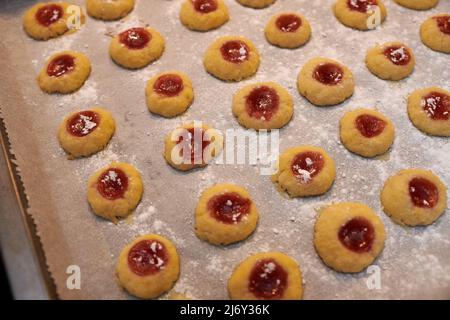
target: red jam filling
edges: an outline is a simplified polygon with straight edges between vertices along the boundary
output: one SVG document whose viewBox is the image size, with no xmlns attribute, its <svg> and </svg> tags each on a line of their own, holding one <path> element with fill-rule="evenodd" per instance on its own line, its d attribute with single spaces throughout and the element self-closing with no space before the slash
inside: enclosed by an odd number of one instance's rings
<svg viewBox="0 0 450 320">
<path fill-rule="evenodd" d="M 324 161 L 322 153 L 311 151 L 308 151 L 297 154 L 293 160 L 291 166 L 291 170 L 298 180 L 302 183 L 307 183 L 311 182 L 313 177 L 317 175 L 324 167 Z"/>
<path fill-rule="evenodd" d="M 142 28 L 131 28 L 119 34 L 119 41 L 127 47 L 134 50 L 137 49 L 141 49 L 145 47 L 150 41 L 151 39 L 151 35 L 146 29 Z"/>
<path fill-rule="evenodd" d="M 377 1 L 375 0 L 348 0 L 347 3 L 348 7 L 352 10 L 364 13 L 368 12 L 371 7 L 377 5 Z"/>
<path fill-rule="evenodd" d="M 136 274 L 140 276 L 146 276 L 154 274 L 158 272 L 166 266 L 169 259 L 169 255 L 164 245 L 160 242 L 156 240 L 144 240 L 135 244 L 130 250 L 128 256 L 128 264 L 131 270 Z"/>
<path fill-rule="evenodd" d="M 175 74 L 166 74 L 161 76 L 155 81 L 155 82 L 153 86 L 154 91 L 158 93 L 159 94 L 170 97 L 176 96 L 182 91 L 184 87 L 183 85 L 183 81 L 181 77 Z"/>
<path fill-rule="evenodd" d="M 450 15 L 447 15 L 443 16 L 435 17 L 438 27 L 442 33 L 444 33 L 448 35 L 450 35 Z"/>
<path fill-rule="evenodd" d="M 37 11 L 35 17 L 38 22 L 42 25 L 46 27 L 47 27 L 56 22 L 63 16 L 64 12 L 63 8 L 59 5 L 55 4 L 50 4 L 42 7 Z"/>
<path fill-rule="evenodd" d="M 217 10 L 218 6 L 216 0 L 191 0 L 192 3 L 196 11 L 200 13 L 209 13 L 214 11 Z"/>
<path fill-rule="evenodd" d="M 72 71 L 75 69 L 75 59 L 73 56 L 66 54 L 55 57 L 48 65 L 47 70 L 47 74 L 52 77 L 59 77 Z"/>
<path fill-rule="evenodd" d="M 243 41 L 237 40 L 226 41 L 221 47 L 220 50 L 223 58 L 228 61 L 234 63 L 240 63 L 246 60 L 248 60 L 249 56 L 249 51 L 250 51 L 248 47 Z"/>
<path fill-rule="evenodd" d="M 277 28 L 283 32 L 294 32 L 299 29 L 302 23 L 301 19 L 299 16 L 292 14 L 284 14 L 279 16 L 276 20 L 276 24 Z"/>
<path fill-rule="evenodd" d="M 361 217 L 355 217 L 347 222 L 342 226 L 340 228 L 338 232 L 338 237 L 341 243 L 348 249 L 357 253 L 362 253 L 370 251 L 372 247 L 375 236 L 374 228 L 371 222 L 365 218 Z"/>
<path fill-rule="evenodd" d="M 422 106 L 428 116 L 434 120 L 448 120 L 450 116 L 450 97 L 446 94 L 438 92 L 432 92 L 422 98 Z"/>
<path fill-rule="evenodd" d="M 319 65 L 315 68 L 315 69 L 313 73 L 313 77 L 318 81 L 326 85 L 335 85 L 339 84 L 342 80 L 343 78 L 344 72 L 341 67 L 335 64 L 331 63 L 324 63 Z"/>
<path fill-rule="evenodd" d="M 185 135 L 181 135 L 177 143 L 185 143 L 188 148 L 190 152 L 186 156 L 183 152 L 184 159 L 189 159 L 191 164 L 203 163 L 203 154 L 204 150 L 212 141 L 204 141 L 204 136 L 205 134 L 203 129 L 199 128 L 188 128 L 186 137 Z M 182 152 L 185 148 L 185 145 L 183 145 Z M 184 141 L 185 137 L 188 141 Z"/>
<path fill-rule="evenodd" d="M 228 224 L 239 223 L 243 218 L 249 214 L 250 210 L 251 201 L 249 199 L 241 197 L 238 193 L 232 192 L 222 194 L 212 197 L 208 202 L 207 206 L 209 211 L 214 218 L 224 223 Z"/>
<path fill-rule="evenodd" d="M 128 178 L 126 174 L 122 170 L 118 168 L 109 168 L 103 172 L 100 176 L 97 181 L 97 189 L 101 195 L 105 198 L 109 200 L 114 200 L 119 198 L 123 198 L 126 191 L 128 187 Z"/>
<path fill-rule="evenodd" d="M 398 65 L 405 65 L 409 63 L 411 59 L 411 56 L 408 49 L 402 46 L 390 46 L 385 49 L 383 53 L 393 64 Z"/>
<path fill-rule="evenodd" d="M 364 137 L 369 138 L 375 137 L 381 134 L 386 126 L 386 125 L 385 121 L 377 117 L 367 114 L 362 114 L 364 115 L 359 115 L 355 120 L 356 127 L 358 130 Z"/>
<path fill-rule="evenodd" d="M 250 274 L 248 289 L 259 299 L 278 299 L 282 297 L 284 292 L 288 285 L 288 274 L 284 268 L 273 259 L 262 259 L 255 264 Z"/>
<path fill-rule="evenodd" d="M 419 177 L 412 179 L 409 183 L 409 191 L 410 197 L 413 203 L 416 207 L 425 208 L 433 208 L 437 203 L 439 199 L 439 193 L 437 188 L 435 184 L 427 179 Z"/>
<path fill-rule="evenodd" d="M 247 97 L 246 100 L 246 110 L 248 114 L 252 117 L 268 121 L 272 118 L 279 108 L 279 96 L 276 91 L 276 90 L 267 86 L 260 86 L 253 89 Z"/>
<path fill-rule="evenodd" d="M 74 115 L 68 120 L 66 128 L 68 132 L 74 136 L 81 137 L 85 136 L 89 134 L 94 131 L 98 127 L 100 120 L 100 115 L 93 111 L 81 111 Z"/>
</svg>

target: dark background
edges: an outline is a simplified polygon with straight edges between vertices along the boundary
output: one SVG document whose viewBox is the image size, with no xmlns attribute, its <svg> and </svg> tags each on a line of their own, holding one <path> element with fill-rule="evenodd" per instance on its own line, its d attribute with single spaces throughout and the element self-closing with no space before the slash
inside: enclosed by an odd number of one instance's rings
<svg viewBox="0 0 450 320">
<path fill-rule="evenodd" d="M 0 298 L 3 300 L 8 300 L 12 299 L 12 295 L 8 279 L 6 273 L 1 252 L 0 253 Z"/>
</svg>

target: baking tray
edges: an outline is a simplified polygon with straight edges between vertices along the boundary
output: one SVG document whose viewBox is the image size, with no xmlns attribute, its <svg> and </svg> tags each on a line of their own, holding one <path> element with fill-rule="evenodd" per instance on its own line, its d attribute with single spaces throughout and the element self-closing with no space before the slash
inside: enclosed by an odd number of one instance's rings
<svg viewBox="0 0 450 320">
<path fill-rule="evenodd" d="M 449 185 L 450 179 L 449 139 L 426 136 L 413 127 L 406 114 L 406 97 L 413 89 L 434 85 L 449 89 L 449 56 L 429 50 L 419 41 L 418 30 L 421 21 L 436 12 L 450 12 L 450 2 L 443 1 L 434 9 L 423 12 L 410 11 L 387 0 L 388 18 L 381 28 L 368 32 L 360 32 L 343 27 L 332 15 L 331 6 L 334 1 L 282 0 L 263 10 L 245 8 L 233 1 L 227 1 L 232 19 L 221 28 L 207 33 L 192 32 L 182 26 L 178 18 L 180 2 L 159 0 L 137 1 L 136 9 L 123 21 L 106 23 L 88 18 L 85 26 L 78 33 L 45 42 L 38 42 L 28 38 L 21 29 L 21 15 L 34 1 L 0 1 L 0 22 L 4 35 L 0 46 L 2 79 L 0 100 L 1 112 L 11 144 L 11 152 L 6 155 L 11 162 L 13 153 L 24 190 L 18 189 L 19 201 L 27 200 L 28 225 L 37 224 L 31 233 L 39 237 L 45 257 L 45 264 L 56 286 L 56 294 L 62 299 L 117 299 L 130 298 L 117 284 L 114 275 L 115 262 L 122 246 L 141 233 L 159 233 L 174 241 L 181 255 L 181 276 L 173 290 L 198 299 L 227 299 L 226 282 L 235 266 L 249 255 L 260 251 L 279 250 L 286 252 L 299 262 L 304 275 L 305 299 L 355 299 L 450 298 L 450 219 L 447 211 L 435 224 L 426 228 L 404 228 L 394 224 L 381 211 L 378 196 L 383 182 L 398 170 L 407 167 L 430 168 Z M 309 144 L 321 146 L 329 152 L 337 163 L 337 178 L 331 191 L 320 197 L 290 200 L 276 192 L 268 176 L 261 176 L 257 166 L 241 165 L 214 165 L 188 173 L 177 172 L 166 164 L 161 156 L 164 135 L 184 121 L 201 120 L 221 130 L 240 128 L 231 113 L 231 98 L 238 88 L 257 81 L 275 81 L 286 87 L 293 97 L 295 105 L 294 119 L 280 131 L 280 151 L 294 145 Z M 371 275 L 367 271 L 356 275 L 339 274 L 323 265 L 313 248 L 312 241 L 316 209 L 333 201 L 361 201 L 372 207 L 384 221 L 388 235 L 385 249 L 375 263 L 381 270 L 381 288 L 369 289 L 367 283 Z M 196 238 L 193 229 L 193 213 L 198 196 L 206 187 L 219 182 L 232 182 L 247 187 L 259 209 L 262 218 L 255 233 L 246 241 L 227 247 L 215 247 Z M 114 160 L 130 162 L 142 172 L 145 187 L 143 199 L 131 218 L 115 225 L 92 215 L 85 198 L 85 184 L 90 174 Z M 88 108 L 99 104 L 112 111 L 117 123 L 117 132 L 105 150 L 89 158 L 69 161 L 57 143 L 56 130 L 63 117 L 71 111 Z M 314 107 L 301 97 L 296 90 L 296 77 L 302 65 L 314 56 L 324 56 L 342 61 L 354 72 L 357 87 L 353 97 L 339 106 L 327 108 Z M 377 108 L 393 120 L 398 131 L 392 151 L 377 159 L 364 159 L 348 152 L 338 141 L 338 122 L 343 113 L 358 107 Z M 229 34 L 244 35 L 255 43 L 261 54 L 261 67 L 255 76 L 239 83 L 224 83 L 208 75 L 202 68 L 202 56 L 208 45 L 219 36 Z M 110 60 L 107 50 L 111 35 L 128 27 L 147 24 L 159 30 L 166 39 L 166 50 L 161 59 L 140 71 L 123 70 Z M 149 114 L 145 105 L 144 89 L 146 80 L 161 71 L 175 69 L 187 73 L 194 83 L 195 102 L 185 114 L 175 119 L 165 119 Z M 45 95 L 36 85 L 35 76 L 50 53 L 66 49 L 79 50 L 89 55 L 93 68 L 91 76 L 79 91 L 70 95 Z M 417 61 L 416 71 L 407 79 L 397 82 L 382 81 L 370 74 L 364 66 L 365 51 L 374 44 L 393 40 L 403 41 L 413 48 Z M 271 46 L 265 41 L 262 30 L 269 17 L 282 10 L 296 10 L 305 15 L 313 26 L 312 40 L 305 46 L 295 50 L 284 50 Z M 82 273 L 82 290 L 68 290 L 66 268 L 71 265 L 79 265 Z"/>
</svg>

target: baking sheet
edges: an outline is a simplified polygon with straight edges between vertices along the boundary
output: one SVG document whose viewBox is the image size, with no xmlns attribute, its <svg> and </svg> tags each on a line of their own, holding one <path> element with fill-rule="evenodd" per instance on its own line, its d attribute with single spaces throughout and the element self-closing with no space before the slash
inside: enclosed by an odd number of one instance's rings
<svg viewBox="0 0 450 320">
<path fill-rule="evenodd" d="M 450 298 L 450 217 L 448 211 L 433 225 L 426 228 L 404 228 L 391 222 L 380 210 L 379 191 L 386 178 L 402 168 L 417 167 L 432 169 L 448 185 L 450 181 L 450 147 L 447 139 L 426 136 L 413 127 L 407 116 L 405 99 L 413 89 L 435 85 L 450 90 L 449 55 L 431 51 L 420 42 L 418 31 L 421 22 L 433 13 L 450 11 L 450 2 L 444 0 L 434 9 L 423 12 L 408 10 L 386 0 L 388 18 L 381 28 L 368 32 L 360 32 L 344 27 L 334 18 L 330 9 L 333 1 L 279 0 L 271 7 L 261 10 L 250 9 L 228 0 L 231 20 L 219 29 L 205 33 L 192 32 L 182 26 L 177 17 L 181 1 L 140 0 L 131 14 L 120 22 L 103 22 L 88 18 L 85 26 L 77 33 L 45 42 L 34 41 L 26 36 L 21 27 L 21 15 L 34 1 L 17 0 L 0 2 L 0 26 L 3 31 L 0 46 L 1 93 L 0 106 L 30 205 L 29 212 L 35 222 L 59 296 L 64 299 L 116 299 L 131 298 L 115 283 L 114 268 L 118 254 L 125 244 L 140 234 L 159 233 L 174 241 L 181 257 L 181 275 L 173 290 L 197 299 L 227 299 L 226 282 L 235 266 L 248 256 L 259 251 L 281 250 L 295 258 L 303 271 L 306 299 L 355 299 Z M 330 192 L 320 197 L 290 200 L 277 193 L 268 176 L 261 176 L 257 167 L 248 165 L 214 165 L 188 173 L 179 173 L 168 166 L 162 156 L 164 135 L 184 121 L 200 120 L 221 130 L 239 127 L 231 112 L 231 99 L 238 88 L 257 81 L 275 81 L 286 87 L 294 98 L 295 110 L 293 119 L 280 133 L 280 150 L 300 144 L 319 145 L 330 153 L 337 165 L 337 178 Z M 339 274 L 326 267 L 314 251 L 312 240 L 316 209 L 333 201 L 361 201 L 373 208 L 385 222 L 387 237 L 385 249 L 375 263 L 381 269 L 381 288 L 370 290 L 367 285 L 370 274 L 365 272 L 355 275 Z M 216 247 L 197 239 L 193 231 L 194 210 L 198 196 L 207 187 L 220 182 L 230 182 L 246 186 L 260 211 L 260 223 L 254 234 L 244 242 L 226 247 Z M 86 182 L 90 174 L 113 161 L 131 162 L 142 174 L 145 188 L 143 198 L 132 217 L 116 225 L 92 215 L 86 200 Z M 112 111 L 117 123 L 117 132 L 105 150 L 89 158 L 70 161 L 59 146 L 56 136 L 58 125 L 66 113 L 95 106 L 102 106 Z M 359 107 L 375 107 L 393 120 L 397 130 L 395 143 L 388 155 L 375 160 L 365 159 L 350 153 L 338 141 L 338 121 L 344 112 Z M 355 96 L 339 106 L 327 108 L 314 107 L 299 95 L 296 88 L 296 77 L 302 65 L 315 55 L 335 58 L 350 67 L 356 78 Z M 255 43 L 261 53 L 261 67 L 253 78 L 237 83 L 226 83 L 209 76 L 202 67 L 202 56 L 208 45 L 217 37 L 230 34 L 246 36 Z M 142 70 L 131 71 L 120 68 L 111 61 L 108 54 L 110 35 L 132 26 L 147 24 L 159 30 L 166 40 L 166 49 L 161 59 Z M 144 91 L 146 80 L 164 70 L 177 70 L 187 73 L 194 83 L 195 102 L 183 116 L 167 120 L 147 112 Z M 89 56 L 93 68 L 90 78 L 78 92 L 68 95 L 48 95 L 41 92 L 34 79 L 46 59 L 54 52 L 67 49 L 82 51 Z M 364 64 L 365 51 L 374 44 L 393 40 L 403 41 L 413 48 L 418 63 L 414 72 L 407 80 L 396 82 L 382 81 L 369 73 Z M 263 29 L 268 18 L 281 10 L 295 10 L 307 16 L 313 30 L 311 41 L 304 47 L 294 50 L 283 50 L 270 45 L 264 40 Z M 81 268 L 81 290 L 70 290 L 66 287 L 67 267 L 75 264 Z"/>
</svg>

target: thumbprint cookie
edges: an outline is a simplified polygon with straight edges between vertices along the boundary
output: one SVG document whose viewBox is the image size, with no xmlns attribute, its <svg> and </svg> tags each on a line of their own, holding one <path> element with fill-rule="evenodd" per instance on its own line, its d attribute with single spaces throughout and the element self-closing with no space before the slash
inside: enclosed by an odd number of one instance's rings
<svg viewBox="0 0 450 320">
<path fill-rule="evenodd" d="M 257 9 L 259 9 L 267 7 L 274 3 L 277 0 L 237 0 L 241 5 L 252 8 Z"/>
<path fill-rule="evenodd" d="M 283 12 L 272 16 L 265 28 L 265 36 L 268 42 L 276 46 L 283 48 L 297 48 L 307 43 L 311 35 L 311 28 L 307 19 L 298 13 L 292 12 Z"/>
<path fill-rule="evenodd" d="M 102 20 L 109 21 L 113 20 L 117 20 L 129 14 L 134 8 L 135 0 L 116 0 L 112 1 L 108 0 L 87 0 L 86 3 L 87 12 L 91 17 Z"/>
<path fill-rule="evenodd" d="M 422 41 L 425 45 L 433 50 L 446 53 L 450 53 L 450 14 L 444 13 L 432 16 L 423 22 L 420 28 L 420 36 Z"/>
<path fill-rule="evenodd" d="M 438 4 L 439 0 L 394 0 L 396 3 L 402 6 L 410 9 L 419 10 L 426 10 L 430 9 L 434 7 Z"/>
<path fill-rule="evenodd" d="M 394 81 L 403 79 L 407 77 L 413 72 L 415 65 L 415 57 L 411 48 L 399 42 L 391 42 L 376 46 L 368 51 L 365 60 L 367 68 L 369 69 L 371 73 L 380 78 L 386 80 L 394 80 Z"/>
<path fill-rule="evenodd" d="M 374 29 L 382 23 L 386 19 L 387 11 L 382 0 L 337 0 L 333 7 L 333 10 L 336 17 L 342 24 L 348 27 L 360 30 L 367 30 Z"/>
<path fill-rule="evenodd" d="M 180 11 L 180 19 L 183 25 L 184 25 L 189 29 L 197 31 L 207 31 L 218 28 L 227 22 L 229 18 L 228 8 L 223 0 L 185 0 L 182 5 Z"/>
</svg>

